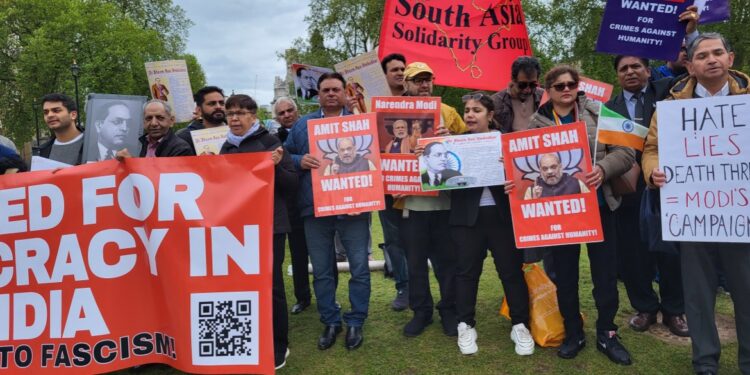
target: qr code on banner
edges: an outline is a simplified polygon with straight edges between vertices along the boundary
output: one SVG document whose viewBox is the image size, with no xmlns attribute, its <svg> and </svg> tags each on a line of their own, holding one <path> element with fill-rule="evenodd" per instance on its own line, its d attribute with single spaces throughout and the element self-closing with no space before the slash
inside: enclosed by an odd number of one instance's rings
<svg viewBox="0 0 750 375">
<path fill-rule="evenodd" d="M 257 365 L 259 361 L 258 347 L 258 292 L 241 292 L 203 293 L 191 294 L 191 339 L 192 359 L 193 365 L 237 365 L 242 364 Z"/>
</svg>

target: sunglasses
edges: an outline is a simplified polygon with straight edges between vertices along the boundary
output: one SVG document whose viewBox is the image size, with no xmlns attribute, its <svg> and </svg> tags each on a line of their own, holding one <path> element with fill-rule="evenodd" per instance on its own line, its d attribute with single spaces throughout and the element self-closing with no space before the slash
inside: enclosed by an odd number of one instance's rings
<svg viewBox="0 0 750 375">
<path fill-rule="evenodd" d="M 462 101 L 465 102 L 469 101 L 470 100 L 479 100 L 484 97 L 486 96 L 486 94 L 480 93 L 476 93 L 472 94 L 469 94 L 462 96 Z"/>
<path fill-rule="evenodd" d="M 526 90 L 524 89 L 530 88 L 533 90 L 537 88 L 538 86 L 538 82 L 534 81 L 530 82 L 524 81 L 520 81 L 522 82 L 515 82 L 516 86 L 521 90 Z"/>
<path fill-rule="evenodd" d="M 578 87 L 579 83 L 571 81 L 569 82 L 555 84 L 550 87 L 553 87 L 556 91 L 560 92 L 563 92 L 566 88 L 570 90 L 574 90 Z"/>
</svg>

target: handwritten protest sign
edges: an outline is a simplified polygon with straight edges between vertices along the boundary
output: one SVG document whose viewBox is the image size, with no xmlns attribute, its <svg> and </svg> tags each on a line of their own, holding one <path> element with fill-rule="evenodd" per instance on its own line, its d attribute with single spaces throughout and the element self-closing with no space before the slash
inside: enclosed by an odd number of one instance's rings
<svg viewBox="0 0 750 375">
<path fill-rule="evenodd" d="M 309 120 L 308 131 L 310 154 L 321 160 L 320 168 L 311 171 L 314 203 L 314 215 L 318 217 L 381 210 L 385 208 L 380 156 L 376 124 L 376 117 L 374 113 Z"/>
<path fill-rule="evenodd" d="M 63 374 L 104 373 L 148 363 L 163 363 L 189 373 L 272 373 L 274 368 L 271 315 L 271 291 L 272 239 L 273 165 L 268 153 L 225 156 L 169 158 L 130 158 L 124 162 L 110 161 L 62 169 L 53 174 L 49 170 L 0 177 L 0 318 L 1 367 L 4 373 Z M 232 192 L 232 203 L 227 205 L 227 192 Z"/>
<path fill-rule="evenodd" d="M 657 110 L 659 135 L 658 140 L 660 168 L 666 173 L 667 183 L 661 190 L 662 236 L 665 241 L 729 242 L 750 243 L 750 95 L 737 95 L 712 98 L 657 102 Z"/>
<path fill-rule="evenodd" d="M 693 2 L 681 0 L 676 1 L 664 0 L 608 0 L 604 12 L 596 47 L 596 51 L 614 54 L 622 54 L 670 61 L 675 60 L 679 53 L 681 45 L 685 35 L 685 24 L 678 22 L 678 16 Z"/>
<path fill-rule="evenodd" d="M 188 74 L 187 66 L 185 60 L 169 60 L 167 61 L 146 62 L 145 65 L 147 75 L 152 99 L 159 99 L 167 102 L 173 107 L 175 114 L 176 122 L 184 122 L 192 120 L 195 104 Z"/>
<path fill-rule="evenodd" d="M 596 191 L 583 183 L 584 175 L 592 170 L 592 165 L 585 123 L 580 122 L 572 124 L 503 134 L 502 143 L 506 176 L 515 182 L 515 190 L 509 196 L 516 246 L 521 248 L 604 241 Z"/>
<path fill-rule="evenodd" d="M 372 102 L 373 111 L 377 112 L 378 135 L 380 142 L 380 149 L 382 153 L 411 153 L 416 146 L 418 139 L 432 136 L 436 127 L 440 122 L 441 99 L 437 97 L 392 97 L 373 97 Z"/>
<path fill-rule="evenodd" d="M 505 174 L 500 160 L 501 154 L 501 132 L 491 132 L 443 137 L 423 138 L 418 140 L 418 144 L 424 147 L 424 152 L 419 159 L 419 170 L 421 174 L 422 190 L 426 191 L 435 190 L 445 190 L 500 185 L 505 182 Z"/>
<path fill-rule="evenodd" d="M 520 0 L 478 3 L 447 0 L 434 0 L 427 2 L 415 0 L 386 0 L 380 36 L 379 59 L 391 53 L 405 53 L 409 62 L 420 61 L 428 63 L 435 73 L 435 82 L 440 85 L 488 90 L 494 91 L 507 85 L 510 80 L 511 64 L 518 56 L 533 55 L 526 28 L 525 19 Z"/>
<path fill-rule="evenodd" d="M 385 96 L 390 95 L 390 89 L 388 85 L 377 55 L 377 51 L 374 50 L 337 64 L 334 67 L 336 71 L 342 74 L 346 81 L 346 89 L 348 97 L 357 97 L 356 106 L 359 113 L 363 113 L 371 111 L 371 98 L 377 96 Z"/>
<path fill-rule="evenodd" d="M 386 194 L 417 195 L 428 196 L 439 196 L 439 191 L 422 191 L 422 182 L 419 167 L 419 162 L 417 157 L 412 154 L 381 154 L 381 161 L 385 195 Z"/>
</svg>

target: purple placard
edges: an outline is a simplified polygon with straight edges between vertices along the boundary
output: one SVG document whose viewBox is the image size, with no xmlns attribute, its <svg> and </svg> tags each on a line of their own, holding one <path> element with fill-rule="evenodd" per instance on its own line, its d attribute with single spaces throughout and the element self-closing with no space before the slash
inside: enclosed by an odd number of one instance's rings
<svg viewBox="0 0 750 375">
<path fill-rule="evenodd" d="M 615 54 L 623 54 L 669 61 L 674 59 L 679 53 L 681 45 L 685 35 L 685 24 L 679 23 L 678 16 L 694 1 L 686 0 L 608 0 L 605 9 L 597 43 L 596 50 L 600 52 Z"/>
<path fill-rule="evenodd" d="M 730 18 L 730 0 L 696 0 L 695 5 L 699 7 L 700 16 L 699 23 L 704 24 L 714 23 L 726 21 Z"/>
</svg>

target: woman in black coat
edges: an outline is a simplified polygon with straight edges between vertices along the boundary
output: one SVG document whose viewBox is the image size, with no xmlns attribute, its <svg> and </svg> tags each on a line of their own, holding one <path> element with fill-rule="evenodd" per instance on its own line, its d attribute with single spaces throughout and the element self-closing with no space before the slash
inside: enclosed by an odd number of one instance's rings
<svg viewBox="0 0 750 375">
<path fill-rule="evenodd" d="M 534 350 L 534 342 L 528 329 L 529 319 L 529 295 L 523 272 L 523 254 L 515 245 L 510 211 L 508 199 L 502 186 L 496 186 L 451 190 L 451 212 L 450 216 L 451 236 L 461 250 L 457 257 L 456 284 L 456 306 L 458 325 L 458 345 L 462 354 L 474 354 L 478 349 L 476 344 L 477 334 L 475 328 L 475 308 L 479 282 L 483 264 L 488 249 L 492 254 L 497 272 L 502 282 L 509 306 L 512 325 L 511 339 L 515 344 L 515 350 L 518 355 L 531 355 Z M 490 129 L 494 113 L 493 100 L 485 93 L 477 92 L 462 97 L 465 103 L 464 120 L 470 133 L 483 133 L 498 130 Z M 496 168 L 502 168 L 502 164 L 498 163 Z"/>
<path fill-rule="evenodd" d="M 219 154 L 229 154 L 251 152 L 271 152 L 275 168 L 273 260 L 273 320 L 275 365 L 277 369 L 283 366 L 288 355 L 288 324 L 287 307 L 282 269 L 285 250 L 285 234 L 290 231 L 291 227 L 287 213 L 286 202 L 289 196 L 294 196 L 298 182 L 298 178 L 290 156 L 284 152 L 281 144 L 278 138 L 270 134 L 261 124 L 256 115 L 258 107 L 255 101 L 247 95 L 232 95 L 225 102 L 228 125 L 230 130 L 226 140 Z"/>
</svg>

